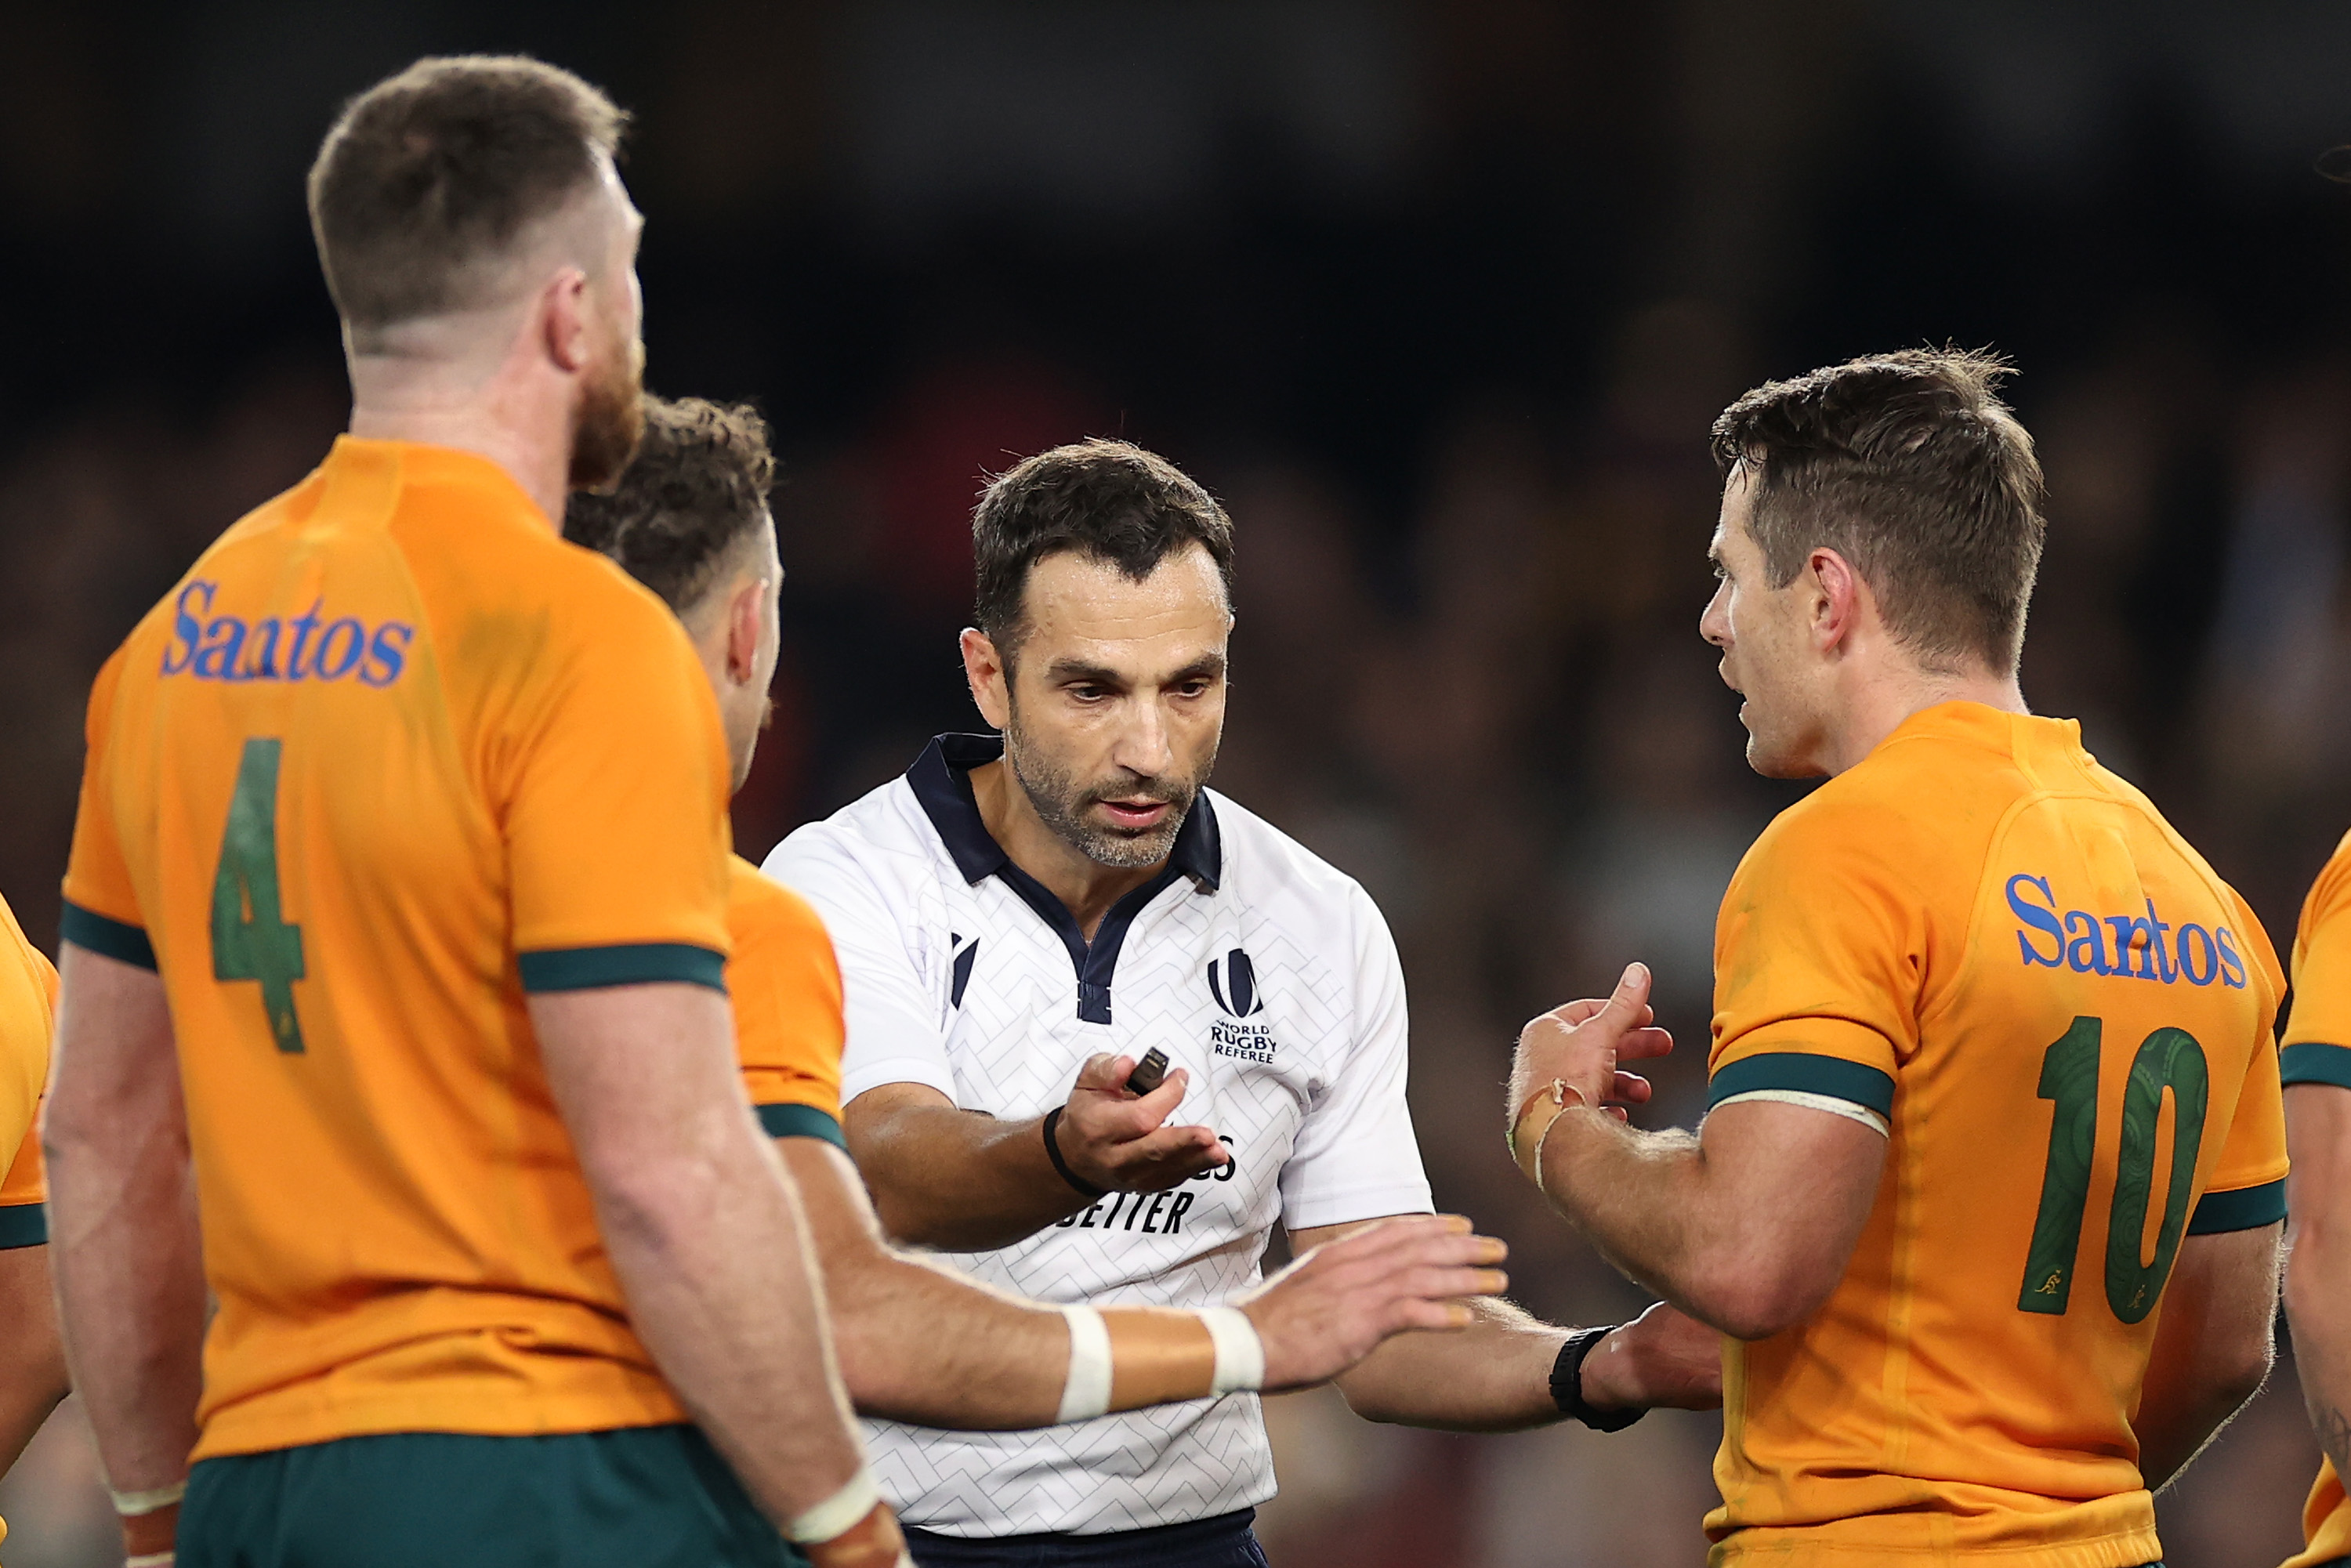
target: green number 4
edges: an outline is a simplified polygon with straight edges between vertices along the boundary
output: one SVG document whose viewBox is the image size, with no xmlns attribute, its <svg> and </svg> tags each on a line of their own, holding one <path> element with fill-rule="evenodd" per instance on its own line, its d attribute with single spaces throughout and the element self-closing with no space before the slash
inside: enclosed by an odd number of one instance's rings
<svg viewBox="0 0 2351 1568">
<path fill-rule="evenodd" d="M 2137 1052 L 2125 1090 L 2116 1175 L 2106 1247 L 2105 1284 L 2108 1305 L 2119 1321 L 2135 1324 L 2145 1319 L 2156 1304 L 2184 1232 L 2209 1098 L 2209 1067 L 2200 1045 L 2183 1030 L 2162 1027 L 2147 1037 Z M 2043 1190 L 2017 1306 L 2022 1311 L 2060 1315 L 2067 1311 L 2095 1147 L 2102 1019 L 2077 1017 L 2066 1033 L 2046 1050 L 2037 1093 L 2054 1103 Z M 2175 1101 L 2175 1131 L 2162 1218 L 2152 1261 L 2142 1261 L 2141 1248 L 2151 1195 L 2162 1097 L 2168 1088 Z"/>
<path fill-rule="evenodd" d="M 215 878 L 211 928 L 215 978 L 224 981 L 258 981 L 274 1042 L 282 1053 L 302 1053 L 305 1048 L 291 985 L 306 974 L 301 928 L 283 919 L 276 829 L 281 742 L 275 738 L 249 738 L 245 742 Z"/>
</svg>

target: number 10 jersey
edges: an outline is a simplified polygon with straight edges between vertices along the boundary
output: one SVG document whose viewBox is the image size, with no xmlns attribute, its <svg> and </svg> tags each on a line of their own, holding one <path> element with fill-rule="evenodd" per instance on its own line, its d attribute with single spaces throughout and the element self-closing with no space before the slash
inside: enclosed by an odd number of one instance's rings
<svg viewBox="0 0 2351 1568">
<path fill-rule="evenodd" d="M 2019 1568 L 2120 1568 L 2161 1555 L 2132 1429 L 2165 1281 L 2185 1237 L 2280 1221 L 2286 1162 L 2273 1021 L 2283 984 L 2268 941 L 2246 906 L 2139 793 L 2082 750 L 2076 725 L 1951 702 L 1914 716 L 1860 763 L 1782 814 L 1750 851 L 1726 895 L 1718 927 L 1710 1104 L 1775 1099 L 1866 1121 L 1890 1139 L 1876 1201 L 1840 1284 L 1814 1315 L 1773 1338 L 1728 1346 L 1715 1559 L 1958 1560 L 1990 1552 Z"/>
<path fill-rule="evenodd" d="M 630 1326 L 530 1027 L 525 993 L 660 980 L 720 986 L 726 933 L 728 759 L 709 686 L 673 615 L 603 558 L 569 545 L 503 469 L 461 451 L 345 437 L 311 477 L 232 528 L 117 651 L 95 685 L 63 935 L 78 946 L 159 971 L 171 1008 L 197 1178 L 208 1281 L 220 1303 L 207 1338 L 198 1458 L 404 1430 L 518 1435 L 599 1430 L 684 1418 Z"/>
</svg>

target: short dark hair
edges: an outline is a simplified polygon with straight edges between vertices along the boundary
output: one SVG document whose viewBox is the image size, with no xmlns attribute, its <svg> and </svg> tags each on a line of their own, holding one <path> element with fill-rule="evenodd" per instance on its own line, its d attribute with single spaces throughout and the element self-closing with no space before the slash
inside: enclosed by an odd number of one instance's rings
<svg viewBox="0 0 2351 1568">
<path fill-rule="evenodd" d="M 730 552 L 765 517 L 775 470 L 767 422 L 753 407 L 690 398 L 673 401 L 648 395 L 643 400 L 644 431 L 634 458 L 611 493 L 574 492 L 566 505 L 564 538 L 609 556 L 682 616 L 690 612 L 716 581 Z"/>
<path fill-rule="evenodd" d="M 1775 588 L 1793 580 L 1812 549 L 1829 548 L 1844 555 L 1876 594 L 1891 632 L 1928 660 L 1976 656 L 2001 672 L 2015 668 L 2044 538 L 2043 479 L 2031 437 L 1996 392 L 2011 367 L 1995 353 L 1946 348 L 1912 350 L 1862 358 L 1759 387 L 1733 402 L 1712 425 L 1712 452 L 1726 476 L 1744 465 L 1754 487 L 1751 528 Z"/>
<path fill-rule="evenodd" d="M 615 155 L 629 118 L 601 91 L 569 72 L 526 57 L 426 57 L 350 100 L 329 131 L 308 175 L 310 219 L 329 288 L 342 317 L 358 327 L 376 327 L 487 302 L 482 262 L 494 261 L 532 224 L 558 211 L 597 180 L 599 158 Z"/>
<path fill-rule="evenodd" d="M 1205 549 L 1220 573 L 1229 605 L 1233 573 L 1232 532 L 1228 514 L 1206 489 L 1165 459 L 1125 441 L 1097 438 L 1065 445 L 1029 457 L 992 481 L 982 493 L 972 517 L 977 587 L 975 622 L 1008 660 L 1025 633 L 1025 588 L 1031 568 L 1049 556 L 1071 550 L 1115 567 L 1130 580 L 1142 582 L 1166 559 L 1196 544 Z"/>
</svg>

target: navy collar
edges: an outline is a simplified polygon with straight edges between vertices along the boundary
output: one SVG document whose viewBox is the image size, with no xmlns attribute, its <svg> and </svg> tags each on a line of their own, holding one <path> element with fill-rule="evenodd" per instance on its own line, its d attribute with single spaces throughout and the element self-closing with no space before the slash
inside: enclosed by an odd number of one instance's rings
<svg viewBox="0 0 2351 1568">
<path fill-rule="evenodd" d="M 936 736 L 905 776 L 912 790 L 967 883 L 977 883 L 1013 863 L 983 822 L 968 776 L 971 768 L 1000 759 L 1004 747 L 1000 736 L 949 733 Z M 1221 883 L 1221 836 L 1210 799 L 1205 790 L 1198 794 L 1171 848 L 1167 867 L 1191 879 L 1202 891 L 1216 892 Z"/>
<path fill-rule="evenodd" d="M 971 768 L 1001 758 L 1000 737 L 949 733 L 935 737 L 906 776 L 912 789 L 967 883 L 976 884 L 992 875 L 999 878 L 1062 939 L 1074 966 L 1077 1018 L 1085 1022 L 1106 1025 L 1113 1021 L 1112 989 L 1116 963 L 1127 931 L 1140 913 L 1180 878 L 1188 877 L 1201 892 L 1215 893 L 1221 880 L 1221 839 L 1209 797 L 1201 791 L 1179 830 L 1165 866 L 1155 876 L 1122 896 L 1109 911 L 1090 944 L 1063 902 L 1009 858 L 985 826 L 968 778 Z M 957 962 L 957 1001 L 977 942 Z"/>
</svg>

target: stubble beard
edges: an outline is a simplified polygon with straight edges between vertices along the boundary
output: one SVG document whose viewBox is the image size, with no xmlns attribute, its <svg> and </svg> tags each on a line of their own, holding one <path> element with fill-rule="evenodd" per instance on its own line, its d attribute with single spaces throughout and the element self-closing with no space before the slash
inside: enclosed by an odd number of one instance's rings
<svg viewBox="0 0 2351 1568">
<path fill-rule="evenodd" d="M 574 431 L 568 482 L 573 489 L 600 490 L 617 484 L 636 453 L 643 430 L 643 353 L 640 342 L 615 355 L 606 367 L 585 382 Z"/>
<path fill-rule="evenodd" d="M 1212 750 L 1196 777 L 1186 780 L 1163 777 L 1138 779 L 1129 776 L 1112 785 L 1084 786 L 1028 746 L 1015 712 L 1004 729 L 1005 760 L 1039 817 L 1056 836 L 1097 864 L 1114 869 L 1137 869 L 1166 859 L 1216 759 Z M 1150 828 L 1132 832 L 1099 824 L 1088 819 L 1088 810 L 1105 800 L 1138 797 L 1165 801 L 1171 808 L 1164 819 Z"/>
</svg>

